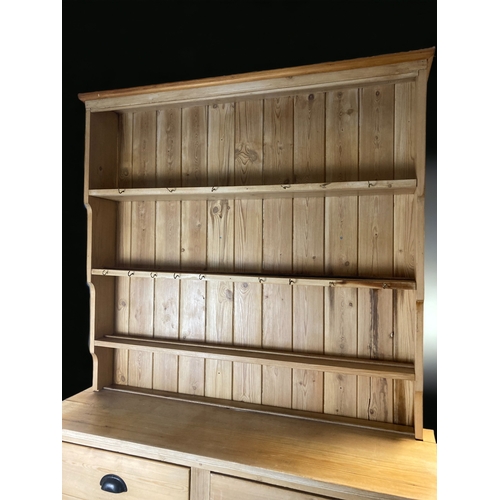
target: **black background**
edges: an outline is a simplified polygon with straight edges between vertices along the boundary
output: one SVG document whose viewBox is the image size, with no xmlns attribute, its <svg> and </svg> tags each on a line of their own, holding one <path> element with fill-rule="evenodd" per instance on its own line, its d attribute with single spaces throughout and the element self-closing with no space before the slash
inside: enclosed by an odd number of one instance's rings
<svg viewBox="0 0 500 500">
<path fill-rule="evenodd" d="M 230 2 L 150 1 L 68 1 L 63 1 L 63 93 L 62 97 L 63 123 L 62 203 L 63 255 L 62 395 L 64 399 L 92 385 L 92 361 L 88 351 L 89 311 L 89 291 L 86 284 L 86 214 L 83 204 L 83 173 L 85 109 L 77 97 L 77 93 L 179 81 L 340 60 L 433 47 L 437 46 L 437 17 L 435 1 L 332 1 L 262 2 L 234 1 Z M 436 106 L 437 56 L 433 64 L 428 84 L 427 163 L 435 168 L 437 147 Z M 424 400 L 424 426 L 437 431 L 436 410 L 436 369 L 428 371 L 426 366 Z"/>
</svg>

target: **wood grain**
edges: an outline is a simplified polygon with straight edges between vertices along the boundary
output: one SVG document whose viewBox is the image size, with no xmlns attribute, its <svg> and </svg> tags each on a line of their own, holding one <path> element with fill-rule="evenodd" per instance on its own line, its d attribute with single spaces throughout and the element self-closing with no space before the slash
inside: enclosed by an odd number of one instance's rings
<svg viewBox="0 0 500 500">
<path fill-rule="evenodd" d="M 360 179 L 373 178 L 392 178 L 394 169 L 394 85 L 382 85 L 369 88 L 363 88 L 360 92 L 360 104 L 359 171 Z M 359 226 L 358 273 L 371 276 L 393 275 L 393 196 L 359 197 Z M 384 290 L 358 290 L 358 355 L 375 359 L 382 358 L 388 359 L 393 358 L 392 291 Z M 392 422 L 393 416 L 393 382 L 382 378 L 369 378 L 358 377 L 358 417 Z"/>
<path fill-rule="evenodd" d="M 211 481 L 210 500 L 233 500 L 236 496 L 241 500 L 259 500 L 264 498 L 268 500 L 320 500 L 326 498 L 295 491 L 281 488 L 264 484 L 217 474 L 211 474 Z"/>
<path fill-rule="evenodd" d="M 365 376 L 371 376 L 386 377 L 391 379 L 414 380 L 414 364 L 370 359 L 351 358 L 316 354 L 309 352 L 293 352 L 269 350 L 229 345 L 203 344 L 192 342 L 184 342 L 127 336 L 122 337 L 114 335 L 95 340 L 95 345 L 100 347 L 115 348 L 124 348 L 146 352 L 167 352 L 215 361 L 219 360 L 228 361 L 248 362 L 254 364 L 292 367 L 300 370 L 304 369 L 335 373 L 358 374 Z"/>
<path fill-rule="evenodd" d="M 102 277 L 95 277 L 89 285 L 90 291 L 90 336 L 89 349 L 92 355 L 93 361 L 93 388 L 98 391 L 112 382 L 114 375 L 114 352 L 104 349 L 96 345 L 99 339 L 107 335 L 109 331 L 113 329 L 114 323 L 113 313 L 115 300 L 115 284 L 114 279 L 108 279 Z"/>
<path fill-rule="evenodd" d="M 208 185 L 234 185 L 234 104 L 212 105 L 208 109 Z M 234 201 L 221 199 L 207 202 L 207 269 L 217 271 L 234 271 Z M 207 307 L 206 340 L 212 343 L 233 343 L 233 325 L 234 291 L 232 282 L 207 282 Z M 221 360 L 207 359 L 205 363 L 205 395 L 212 397 L 232 399 L 233 366 L 231 362 Z"/>
<path fill-rule="evenodd" d="M 206 184 L 207 176 L 207 112 L 206 107 L 194 107 L 182 109 L 182 186 L 194 186 Z M 181 208 L 181 269 L 188 269 L 198 271 L 206 270 L 207 207 L 205 201 L 183 201 Z M 180 313 L 179 326 L 181 339 L 205 340 L 206 299 L 206 283 L 200 280 L 190 282 L 182 282 L 180 296 Z M 190 394 L 203 395 L 205 390 L 205 361 L 181 356 L 179 360 L 179 392 Z"/>
<path fill-rule="evenodd" d="M 326 181 L 358 181 L 359 117 L 359 90 L 355 88 L 326 93 L 325 106 L 326 134 L 325 155 Z M 325 274 L 356 276 L 358 267 L 358 199 L 355 195 L 347 197 L 329 197 L 325 199 Z M 352 356 L 357 354 L 357 289 L 347 289 L 327 288 L 325 292 L 325 353 Z M 325 373 L 324 378 L 324 413 L 356 417 L 357 412 L 357 376 Z"/>
<path fill-rule="evenodd" d="M 118 116 L 118 188 L 125 189 L 132 187 L 133 148 L 133 133 L 134 117 L 133 113 L 124 113 Z M 129 269 L 131 265 L 131 237 L 132 215 L 132 201 L 124 201 L 117 204 L 117 233 L 116 262 L 119 267 Z M 122 334 L 128 334 L 129 330 L 130 306 L 130 279 L 126 276 L 119 276 L 116 280 L 115 323 L 115 332 Z M 114 354 L 114 379 L 117 384 L 128 385 L 128 350 L 116 350 Z"/>
<path fill-rule="evenodd" d="M 291 183 L 293 175 L 293 97 L 276 99 L 265 99 L 264 104 L 264 138 L 263 183 Z M 291 199 L 263 199 L 263 232 L 262 271 L 279 273 L 292 271 L 293 220 L 292 216 L 293 204 Z M 290 286 L 268 285 L 264 284 L 262 288 L 262 343 L 264 347 L 292 350 L 292 290 Z M 262 404 L 291 408 L 292 404 L 292 370 L 286 367 L 264 366 L 262 370 Z"/>
<path fill-rule="evenodd" d="M 394 173 L 395 179 L 401 179 L 409 175 L 416 176 L 415 169 L 416 150 L 415 123 L 415 82 L 395 85 L 394 150 Z M 394 276 L 415 278 L 415 246 L 416 224 L 415 195 L 395 195 L 394 200 Z M 394 358 L 403 361 L 415 361 L 416 297 L 415 293 L 402 293 L 395 290 L 394 295 Z M 414 420 L 414 386 L 411 382 L 394 381 L 394 422 L 413 426 Z"/>
<path fill-rule="evenodd" d="M 131 202 L 120 203 L 118 208 L 117 223 L 118 228 L 117 247 L 117 264 L 124 267 L 130 267 L 131 233 L 131 215 L 132 211 Z M 115 323 L 115 332 L 121 334 L 128 334 L 129 330 L 130 306 L 130 279 L 127 277 L 116 277 Z M 124 350 L 115 350 L 115 383 L 128 385 L 128 351 Z"/>
<path fill-rule="evenodd" d="M 236 103 L 235 112 L 235 183 L 243 185 L 258 183 L 262 183 L 263 127 L 263 102 L 259 100 Z M 234 205 L 235 210 L 234 219 L 235 230 L 234 239 L 234 267 L 239 272 L 260 272 L 262 268 L 263 214 L 263 200 L 240 200 L 236 199 Z M 244 282 L 234 285 L 234 344 L 258 347 L 262 345 L 262 285 L 255 283 Z M 260 404 L 262 395 L 262 366 L 235 362 L 233 366 L 233 400 Z"/>
<path fill-rule="evenodd" d="M 325 97 L 323 93 L 296 96 L 294 106 L 294 179 L 298 182 L 325 182 L 325 169 L 324 143 L 325 133 Z M 293 203 L 293 271 L 297 274 L 321 275 L 324 271 L 324 199 L 314 198 L 294 198 Z M 324 298 L 323 289 L 305 286 L 293 289 L 293 351 L 324 352 Z M 292 404 L 293 408 L 314 411 L 322 411 L 324 405 L 323 394 L 323 373 L 307 370 L 293 370 L 293 389 Z"/>
<path fill-rule="evenodd" d="M 168 186 L 181 186 L 181 109 L 171 109 L 158 112 L 157 117 L 156 152 L 156 183 L 157 187 Z M 157 268 L 163 268 L 168 267 L 176 269 L 180 268 L 181 201 L 156 201 L 155 262 Z M 179 301 L 180 285 L 177 280 L 155 280 L 154 325 L 154 337 L 159 338 L 179 339 Z M 163 390 L 176 391 L 178 387 L 178 357 L 162 353 L 154 353 L 153 362 L 153 388 Z"/>
<path fill-rule="evenodd" d="M 394 291 L 394 359 L 400 361 L 405 361 L 414 362 L 415 358 L 415 348 L 416 307 L 415 292 L 410 292 Z M 394 381 L 394 422 L 400 424 L 413 426 L 414 420 L 414 406 L 413 395 L 414 391 L 413 382 L 398 381 Z"/>
<path fill-rule="evenodd" d="M 89 180 L 89 188 L 117 188 L 117 177 L 118 159 L 117 154 L 118 146 L 119 124 L 118 116 L 112 112 L 105 113 L 90 114 L 90 126 L 89 130 L 90 140 L 90 144 L 88 156 Z"/>
<path fill-rule="evenodd" d="M 190 489 L 189 487 L 190 500 L 205 500 L 209 498 L 210 494 L 211 484 L 210 471 L 206 470 L 196 467 L 192 467 L 190 475 Z"/>
<path fill-rule="evenodd" d="M 433 50 L 361 61 L 276 70 L 263 80 L 260 73 L 138 89 L 83 96 L 88 110 L 85 150 L 85 200 L 89 218 L 88 272 L 91 295 L 91 350 L 94 360 L 94 390 L 114 384 L 123 390 L 150 391 L 221 402 L 222 406 L 244 409 L 257 407 L 306 414 L 313 418 L 350 420 L 414 430 L 417 440 L 423 439 L 423 300 L 426 84 Z M 200 472 L 202 495 L 207 495 L 208 474 Z"/>
<path fill-rule="evenodd" d="M 167 187 L 143 189 L 95 189 L 88 191 L 91 196 L 117 201 L 177 201 L 233 199 L 239 200 L 254 199 L 252 200 L 290 198 L 322 198 L 383 195 L 388 194 L 414 194 L 416 187 L 416 182 L 415 178 L 396 180 L 373 180 L 353 181 L 290 183 L 243 186 L 211 186 L 171 188 Z"/>
<path fill-rule="evenodd" d="M 133 152 L 132 171 L 132 182 L 134 187 L 154 187 L 156 182 L 156 112 L 146 111 L 134 114 L 133 123 L 133 135 L 132 148 Z M 130 260 L 133 267 L 155 267 L 155 229 L 156 207 L 153 201 L 145 202 L 132 202 L 132 215 Z M 138 279 L 130 281 L 130 305 L 129 334 L 153 337 L 154 282 L 150 279 Z M 128 379 L 130 385 L 148 388 L 152 388 L 153 362 L 153 357 L 151 353 L 143 352 L 129 352 Z"/>
<path fill-rule="evenodd" d="M 72 398 L 64 404 L 63 419 L 63 439 L 69 441 L 148 458 L 154 458 L 181 465 L 198 467 L 201 459 L 204 467 L 217 473 L 224 471 L 239 477 L 329 497 L 352 498 L 361 494 L 384 498 L 436 498 L 436 444 L 417 440 L 410 436 L 340 425 L 238 411 L 232 411 L 222 408 L 105 390 L 98 393 L 88 393 Z M 113 423 L 120 414 L 120 426 Z M 190 422 L 204 425 L 185 425 Z"/>
<path fill-rule="evenodd" d="M 146 498 L 153 500 L 164 499 L 166 494 L 171 500 L 189 500 L 189 469 L 187 468 L 165 463 L 77 445 L 64 442 L 62 447 L 63 465 L 63 476 L 62 493 L 69 498 L 75 498 L 93 500 L 107 500 L 111 493 L 101 490 L 100 479 L 107 474 L 115 474 L 120 476 L 125 482 L 127 489 L 127 498 L 138 500 Z"/>
</svg>

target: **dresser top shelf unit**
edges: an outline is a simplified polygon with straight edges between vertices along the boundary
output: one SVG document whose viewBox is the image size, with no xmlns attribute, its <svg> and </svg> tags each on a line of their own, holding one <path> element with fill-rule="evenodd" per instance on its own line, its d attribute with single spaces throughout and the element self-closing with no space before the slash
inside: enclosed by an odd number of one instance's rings
<svg viewBox="0 0 500 500">
<path fill-rule="evenodd" d="M 214 500 L 209 492 L 230 491 L 232 482 L 263 482 L 254 492 L 271 487 L 291 489 L 296 500 L 310 494 L 349 500 L 357 498 L 435 498 L 435 442 L 423 426 L 424 224 L 426 89 L 434 48 L 384 56 L 150 86 L 79 94 L 86 107 L 85 177 L 84 200 L 88 214 L 87 279 L 90 291 L 90 350 L 94 362 L 93 388 L 64 402 L 63 438 L 66 442 L 191 468 L 190 493 L 195 500 Z M 73 458 L 80 448 L 68 447 Z"/>
</svg>

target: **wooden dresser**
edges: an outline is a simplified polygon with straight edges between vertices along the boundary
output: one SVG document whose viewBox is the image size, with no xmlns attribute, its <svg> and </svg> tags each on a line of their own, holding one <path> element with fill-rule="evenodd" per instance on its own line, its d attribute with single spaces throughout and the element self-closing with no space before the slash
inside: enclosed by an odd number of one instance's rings
<svg viewBox="0 0 500 500">
<path fill-rule="evenodd" d="M 85 175 L 84 201 L 88 212 L 87 280 L 90 288 L 90 349 L 94 362 L 93 387 L 63 402 L 63 498 L 93 500 L 110 498 L 215 500 L 286 499 L 436 499 L 436 446 L 432 431 L 423 429 L 424 224 L 426 93 L 434 48 L 368 58 L 145 87 L 80 94 L 86 108 Z"/>
</svg>

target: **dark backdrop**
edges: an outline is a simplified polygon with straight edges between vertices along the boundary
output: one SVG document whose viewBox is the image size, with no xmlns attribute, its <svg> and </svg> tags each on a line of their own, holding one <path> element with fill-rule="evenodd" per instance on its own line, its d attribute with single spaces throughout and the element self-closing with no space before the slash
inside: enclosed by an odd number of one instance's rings
<svg viewBox="0 0 500 500">
<path fill-rule="evenodd" d="M 63 198 L 63 280 L 62 399 L 91 386 L 92 362 L 88 351 L 89 311 L 89 291 L 86 284 L 86 213 L 83 205 L 84 105 L 77 98 L 77 93 L 185 80 L 332 61 L 433 47 L 437 45 L 436 1 L 313 1 L 266 2 L 248 1 L 215 2 L 167 1 L 67 1 L 63 1 Z M 428 182 L 426 209 L 426 265 L 431 277 L 426 286 L 427 298 L 434 300 L 436 249 L 435 197 L 436 159 L 436 91 L 437 59 L 435 57 L 428 85 L 427 156 Z M 434 349 L 425 361 L 424 426 L 437 432 L 436 411 L 436 362 Z M 426 324 L 426 345 L 435 346 L 435 324 Z M 435 310 L 435 305 L 425 310 Z"/>
</svg>

